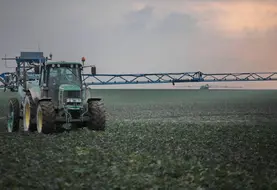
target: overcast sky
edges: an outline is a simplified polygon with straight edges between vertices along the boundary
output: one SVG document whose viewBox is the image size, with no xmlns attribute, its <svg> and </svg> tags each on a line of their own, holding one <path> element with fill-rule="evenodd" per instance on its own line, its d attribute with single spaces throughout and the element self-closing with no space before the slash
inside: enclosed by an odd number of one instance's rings
<svg viewBox="0 0 277 190">
<path fill-rule="evenodd" d="M 0 0 L 0 55 L 12 57 L 19 55 L 20 51 L 37 51 L 40 43 L 40 50 L 47 54 L 52 52 L 54 60 L 78 61 L 85 55 L 88 64 L 95 64 L 99 73 L 181 72 L 195 71 L 210 72 L 246 72 L 277 71 L 277 1 L 257 0 L 152 0 L 57 0 Z M 2 72 L 7 71 L 2 60 L 0 68 Z M 272 81 L 269 85 L 262 82 L 262 86 L 272 86 Z"/>
</svg>

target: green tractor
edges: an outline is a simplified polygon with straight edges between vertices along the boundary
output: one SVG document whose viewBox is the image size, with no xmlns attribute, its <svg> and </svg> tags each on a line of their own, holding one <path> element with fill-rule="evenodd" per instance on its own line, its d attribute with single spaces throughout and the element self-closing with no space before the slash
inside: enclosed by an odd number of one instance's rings
<svg viewBox="0 0 277 190">
<path fill-rule="evenodd" d="M 18 65 L 15 73 L 5 73 L 5 77 L 2 73 L 5 88 L 10 88 L 11 91 L 18 92 L 19 96 L 18 98 L 11 98 L 9 101 L 9 109 L 7 123 L 7 128 L 8 132 L 17 132 L 20 128 L 20 118 L 23 122 L 23 129 L 25 132 L 32 131 L 36 131 L 40 133 L 48 134 L 53 133 L 61 129 L 70 130 L 73 126 L 79 128 L 86 127 L 91 130 L 105 130 L 106 124 L 106 118 L 104 106 L 100 98 L 91 97 L 90 90 L 85 84 L 82 79 L 84 59 L 83 64 L 78 62 L 47 62 L 48 59 L 40 55 L 39 64 L 35 65 L 33 64 L 37 59 L 39 52 L 21 52 L 21 57 L 16 58 Z M 35 73 L 29 73 L 26 71 L 34 69 Z M 25 62 L 29 63 L 26 68 Z M 90 70 L 95 70 L 95 67 Z M 40 62 L 44 59 L 43 63 Z M 28 56 L 30 54 L 34 56 Z"/>
</svg>

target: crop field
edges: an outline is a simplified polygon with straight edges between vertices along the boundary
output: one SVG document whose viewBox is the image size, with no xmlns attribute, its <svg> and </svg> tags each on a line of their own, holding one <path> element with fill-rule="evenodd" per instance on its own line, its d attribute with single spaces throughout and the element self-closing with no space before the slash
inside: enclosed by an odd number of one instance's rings
<svg viewBox="0 0 277 190">
<path fill-rule="evenodd" d="M 35 133 L 26 134 L 20 133 L 9 134 L 5 132 L 5 119 L 1 119 L 0 156 L 0 189 L 115 189 L 273 189 L 277 189 L 277 91 L 223 90 L 209 90 L 205 91 L 195 90 L 93 90 L 94 95 L 103 97 L 108 115 L 107 128 L 105 132 L 96 132 L 83 129 L 51 135 L 39 135 Z M 13 95 L 9 92 L 5 93 L 0 93 L 1 108 L 1 117 L 5 116 L 7 108 L 7 99 Z"/>
</svg>

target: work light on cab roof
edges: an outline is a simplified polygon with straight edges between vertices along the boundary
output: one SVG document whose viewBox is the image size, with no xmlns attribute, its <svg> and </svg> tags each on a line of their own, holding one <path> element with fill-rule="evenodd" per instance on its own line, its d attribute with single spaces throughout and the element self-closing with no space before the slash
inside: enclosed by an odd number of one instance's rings
<svg viewBox="0 0 277 190">
<path fill-rule="evenodd" d="M 86 57 L 82 57 L 82 59 L 81 59 L 84 66 L 85 58 Z"/>
</svg>

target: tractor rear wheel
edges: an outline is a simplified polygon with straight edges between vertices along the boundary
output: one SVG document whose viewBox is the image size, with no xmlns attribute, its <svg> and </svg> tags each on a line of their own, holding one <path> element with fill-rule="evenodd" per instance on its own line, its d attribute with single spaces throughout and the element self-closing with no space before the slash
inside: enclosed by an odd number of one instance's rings
<svg viewBox="0 0 277 190">
<path fill-rule="evenodd" d="M 102 102 L 96 101 L 92 101 L 88 102 L 88 112 L 91 119 L 91 121 L 87 123 L 88 125 L 88 129 L 93 130 L 100 131 L 104 131 L 106 126 L 106 117 L 104 107 Z"/>
<path fill-rule="evenodd" d="M 20 118 L 20 106 L 19 102 L 17 98 L 11 98 L 9 101 L 9 110 L 7 118 L 7 131 L 10 132 L 17 132 L 19 130 Z"/>
<path fill-rule="evenodd" d="M 40 101 L 38 105 L 36 117 L 37 121 L 37 132 L 40 133 L 49 134 L 54 132 L 55 130 L 55 122 L 56 116 L 53 103 L 50 101 Z"/>
<path fill-rule="evenodd" d="M 30 95 L 26 95 L 24 100 L 23 109 L 23 129 L 25 132 L 32 131 L 32 132 L 36 130 L 36 126 L 35 123 L 32 122 L 32 118 L 34 118 L 35 117 L 36 107 L 35 103 L 33 101 L 31 96 Z"/>
</svg>

